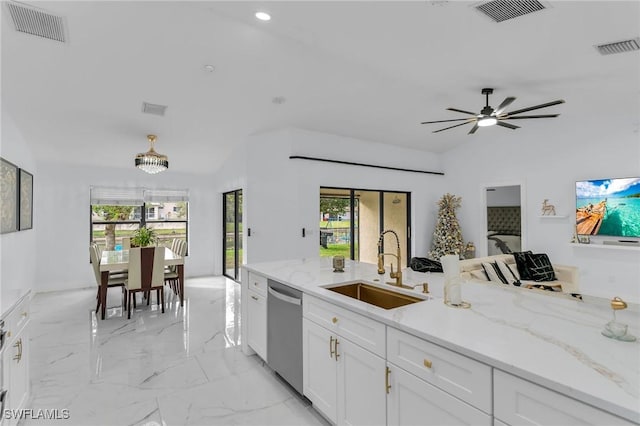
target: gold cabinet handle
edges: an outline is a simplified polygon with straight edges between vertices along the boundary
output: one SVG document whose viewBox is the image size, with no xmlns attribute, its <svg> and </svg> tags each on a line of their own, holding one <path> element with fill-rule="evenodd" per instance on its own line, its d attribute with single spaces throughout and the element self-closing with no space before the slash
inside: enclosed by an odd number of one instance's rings
<svg viewBox="0 0 640 426">
<path fill-rule="evenodd" d="M 389 367 L 387 366 L 385 370 L 385 390 L 388 395 L 390 392 L 391 386 L 389 382 L 389 377 L 391 372 Z"/>
<path fill-rule="evenodd" d="M 258 299 L 256 296 L 252 295 L 251 294 L 251 298 L 257 301 Z"/>
<path fill-rule="evenodd" d="M 423 362 L 424 366 L 427 368 L 431 369 L 432 367 L 432 361 L 428 359 L 425 358 Z"/>
<path fill-rule="evenodd" d="M 337 317 L 333 317 L 332 319 L 332 323 L 336 324 L 338 322 L 338 318 Z"/>
<path fill-rule="evenodd" d="M 334 339 L 333 336 L 330 336 L 329 348 L 330 350 L 330 358 L 332 358 L 335 353 L 333 346 Z"/>
<path fill-rule="evenodd" d="M 336 362 L 337 362 L 340 355 L 338 352 L 338 346 L 339 342 L 337 338 L 335 339 L 334 350 L 335 358 Z"/>
<path fill-rule="evenodd" d="M 18 349 L 18 353 L 12 358 L 15 360 L 19 363 L 21 361 L 23 350 L 22 344 L 22 340 L 23 339 L 19 338 L 18 341 L 12 346 Z"/>
</svg>

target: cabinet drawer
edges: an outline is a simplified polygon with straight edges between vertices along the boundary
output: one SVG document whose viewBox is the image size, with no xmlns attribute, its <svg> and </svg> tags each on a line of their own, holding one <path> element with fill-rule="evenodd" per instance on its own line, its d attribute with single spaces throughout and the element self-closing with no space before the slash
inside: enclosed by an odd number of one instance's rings
<svg viewBox="0 0 640 426">
<path fill-rule="evenodd" d="M 248 288 L 264 296 L 268 295 L 267 294 L 267 278 L 252 272 L 249 272 L 248 277 Z"/>
<path fill-rule="evenodd" d="M 494 416 L 505 423 L 515 425 L 631 425 L 631 422 L 561 394 L 499 370 L 494 370 Z"/>
<path fill-rule="evenodd" d="M 305 295 L 303 299 L 303 315 L 310 320 L 343 337 L 348 339 L 366 349 L 384 358 L 385 354 L 385 325 L 376 321 L 334 305 L 312 296 Z"/>
<path fill-rule="evenodd" d="M 3 329 L 6 333 L 5 338 L 5 344 L 6 344 L 13 340 L 18 333 L 22 330 L 29 320 L 31 315 L 30 310 L 31 293 L 28 293 L 13 306 L 3 319 L 4 323 Z"/>
<path fill-rule="evenodd" d="M 491 367 L 419 338 L 393 328 L 387 327 L 387 360 L 414 374 L 420 378 L 455 396 L 489 414 L 492 414 L 492 371 Z"/>
</svg>

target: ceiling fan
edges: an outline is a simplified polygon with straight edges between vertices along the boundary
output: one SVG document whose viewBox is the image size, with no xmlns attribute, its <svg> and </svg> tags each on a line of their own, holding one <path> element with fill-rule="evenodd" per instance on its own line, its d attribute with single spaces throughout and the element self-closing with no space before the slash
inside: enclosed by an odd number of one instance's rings
<svg viewBox="0 0 640 426">
<path fill-rule="evenodd" d="M 523 116 L 514 116 L 518 114 L 559 104 L 566 102 L 563 100 L 558 100 L 509 112 L 503 111 L 517 98 L 513 97 L 508 97 L 499 105 L 497 109 L 493 109 L 489 104 L 489 95 L 493 93 L 493 88 L 483 88 L 481 93 L 486 95 L 486 106 L 481 110 L 479 114 L 455 108 L 446 108 L 448 110 L 473 116 L 468 118 L 444 120 L 422 122 L 421 124 L 429 124 L 462 121 L 464 122 L 432 132 L 435 133 L 461 126 L 470 123 L 474 124 L 468 134 L 474 134 L 479 127 L 484 127 L 497 125 L 514 130 L 520 127 L 506 122 L 506 120 L 544 118 L 551 118 L 559 116 L 559 114 L 529 115 Z"/>
</svg>

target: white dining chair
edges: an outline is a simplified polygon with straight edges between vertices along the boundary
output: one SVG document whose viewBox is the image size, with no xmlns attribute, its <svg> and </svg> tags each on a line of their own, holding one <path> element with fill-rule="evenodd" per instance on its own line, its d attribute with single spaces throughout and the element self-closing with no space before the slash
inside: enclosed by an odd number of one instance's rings
<svg viewBox="0 0 640 426">
<path fill-rule="evenodd" d="M 132 302 L 135 308 L 135 293 L 140 292 L 147 294 L 150 300 L 152 290 L 156 290 L 157 297 L 157 301 L 161 306 L 162 313 L 164 313 L 164 248 L 148 247 L 141 248 L 131 248 L 129 251 L 129 268 L 128 277 L 124 284 L 125 296 L 127 299 L 127 310 L 129 320 L 131 316 L 131 308 Z"/>
<path fill-rule="evenodd" d="M 101 273 L 100 268 L 101 250 L 97 243 L 92 242 L 89 249 L 91 264 L 93 268 L 97 286 L 97 297 L 96 295 L 97 302 L 96 311 L 97 313 L 101 305 L 100 291 L 101 283 Z M 108 288 L 115 287 L 121 287 L 124 295 L 124 286 L 127 275 L 123 274 L 109 273 Z M 123 296 L 123 307 L 126 308 L 126 298 Z"/>
</svg>

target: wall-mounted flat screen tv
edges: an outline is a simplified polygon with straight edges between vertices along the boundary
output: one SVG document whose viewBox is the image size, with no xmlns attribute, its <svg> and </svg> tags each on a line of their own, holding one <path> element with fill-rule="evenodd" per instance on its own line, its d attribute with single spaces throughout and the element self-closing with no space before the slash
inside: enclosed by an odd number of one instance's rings
<svg viewBox="0 0 640 426">
<path fill-rule="evenodd" d="M 576 182 L 576 231 L 578 235 L 598 235 L 622 237 L 640 237 L 640 178 L 613 178 L 609 179 L 588 180 Z"/>
</svg>

